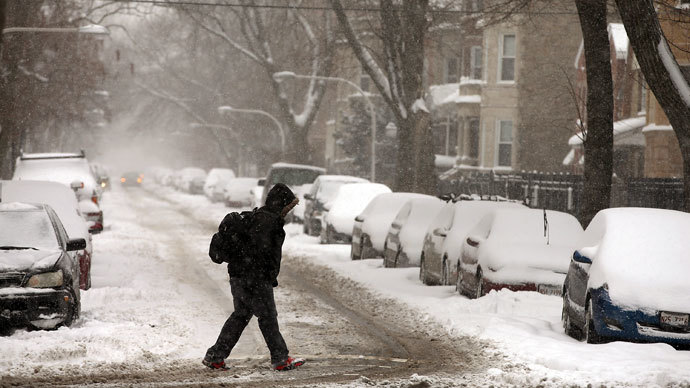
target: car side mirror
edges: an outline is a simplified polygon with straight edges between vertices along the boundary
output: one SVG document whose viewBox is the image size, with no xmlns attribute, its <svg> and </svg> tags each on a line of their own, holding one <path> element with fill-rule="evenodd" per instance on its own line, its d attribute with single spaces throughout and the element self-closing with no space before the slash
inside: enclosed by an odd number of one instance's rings
<svg viewBox="0 0 690 388">
<path fill-rule="evenodd" d="M 263 179 L 259 179 L 257 183 L 258 186 L 263 186 L 261 187 L 265 186 L 266 180 L 265 178 L 261 178 Z"/>
<path fill-rule="evenodd" d="M 71 181 L 70 188 L 75 191 L 77 191 L 76 190 L 84 188 L 84 183 L 81 181 L 73 181 L 72 183 Z"/>
<path fill-rule="evenodd" d="M 74 239 L 71 239 L 67 241 L 66 250 L 69 251 L 77 251 L 81 250 L 86 249 L 86 240 L 83 238 L 78 238 Z"/>
<path fill-rule="evenodd" d="M 314 199 L 312 195 L 309 193 L 305 193 L 303 197 L 307 200 L 312 200 Z"/>
<path fill-rule="evenodd" d="M 474 247 L 478 247 L 483 239 L 482 238 L 478 236 L 473 235 L 467 237 L 466 241 L 468 245 Z"/>
<path fill-rule="evenodd" d="M 447 232 L 445 229 L 445 228 L 440 227 L 433 230 L 433 235 L 441 237 L 445 237 L 447 236 Z"/>
<path fill-rule="evenodd" d="M 355 221 L 358 222 L 363 222 L 364 220 L 364 218 L 360 216 L 355 217 Z"/>
<path fill-rule="evenodd" d="M 573 258 L 572 256 L 573 261 L 583 264 L 592 264 L 592 260 L 586 256 L 582 255 L 579 251 L 576 250 L 573 254 Z"/>
</svg>

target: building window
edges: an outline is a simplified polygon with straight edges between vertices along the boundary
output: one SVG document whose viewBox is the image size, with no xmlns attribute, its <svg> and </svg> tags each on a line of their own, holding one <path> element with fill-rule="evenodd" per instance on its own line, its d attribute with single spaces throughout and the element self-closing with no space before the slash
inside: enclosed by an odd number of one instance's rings
<svg viewBox="0 0 690 388">
<path fill-rule="evenodd" d="M 455 156 L 457 155 L 458 131 L 458 123 L 456 119 L 449 117 L 445 117 L 433 123 L 432 127 L 434 143 L 434 153 L 440 155 Z"/>
<path fill-rule="evenodd" d="M 459 82 L 459 66 L 460 60 L 456 57 L 448 57 L 445 61 L 444 83 L 455 83 Z"/>
<path fill-rule="evenodd" d="M 500 43 L 499 54 L 500 54 L 499 63 L 499 81 L 515 81 L 515 70 L 516 48 L 516 38 L 514 34 L 507 34 L 502 36 Z"/>
<path fill-rule="evenodd" d="M 503 167 L 508 167 L 512 166 L 512 157 L 513 127 L 513 122 L 509 120 L 498 120 L 498 145 L 497 143 L 498 156 L 497 165 Z"/>
<path fill-rule="evenodd" d="M 364 68 L 360 68 L 360 87 L 363 91 L 368 92 L 370 91 L 371 82 L 371 78 Z"/>
<path fill-rule="evenodd" d="M 471 61 L 471 66 L 470 79 L 477 80 L 482 79 L 482 68 L 483 54 L 481 46 L 473 46 L 470 53 Z"/>
<path fill-rule="evenodd" d="M 480 122 L 478 118 L 471 118 L 469 121 L 469 134 L 468 139 L 469 137 L 468 145 L 469 149 L 467 155 L 471 158 L 478 158 L 479 152 L 479 134 Z"/>
</svg>

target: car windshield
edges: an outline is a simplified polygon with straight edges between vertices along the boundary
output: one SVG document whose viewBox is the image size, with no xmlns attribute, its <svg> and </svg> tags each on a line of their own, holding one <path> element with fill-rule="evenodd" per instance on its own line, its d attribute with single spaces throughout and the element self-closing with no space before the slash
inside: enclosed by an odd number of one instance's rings
<svg viewBox="0 0 690 388">
<path fill-rule="evenodd" d="M 283 183 L 290 186 L 298 186 L 313 183 L 318 176 L 322 174 L 320 171 L 312 169 L 281 168 L 271 170 L 271 176 L 270 187 L 278 183 Z"/>
<path fill-rule="evenodd" d="M 3 249 L 22 248 L 29 248 L 53 250 L 59 249 L 57 237 L 53 226 L 46 212 L 41 210 L 30 210 L 26 211 L 0 211 L 0 245 Z"/>
</svg>

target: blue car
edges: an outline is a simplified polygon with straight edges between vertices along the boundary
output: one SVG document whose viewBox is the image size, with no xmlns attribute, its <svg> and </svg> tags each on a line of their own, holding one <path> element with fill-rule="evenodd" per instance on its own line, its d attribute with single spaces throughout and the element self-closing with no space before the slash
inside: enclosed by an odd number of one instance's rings
<svg viewBox="0 0 690 388">
<path fill-rule="evenodd" d="M 684 347 L 690 345 L 690 281 L 690 239 L 686 238 L 690 227 L 690 214 L 671 210 L 632 208 L 616 208 L 599 211 L 586 230 L 580 248 L 574 252 L 564 284 L 563 295 L 562 321 L 566 334 L 589 343 L 597 343 L 615 340 L 638 342 L 661 342 Z"/>
</svg>

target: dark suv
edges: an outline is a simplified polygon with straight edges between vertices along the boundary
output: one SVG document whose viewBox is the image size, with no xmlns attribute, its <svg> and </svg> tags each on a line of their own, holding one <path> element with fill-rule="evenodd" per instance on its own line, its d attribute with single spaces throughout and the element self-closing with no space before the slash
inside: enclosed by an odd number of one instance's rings
<svg viewBox="0 0 690 388">
<path fill-rule="evenodd" d="M 13 202 L 0 204 L 0 327 L 26 326 L 44 329 L 51 329 L 61 325 L 69 326 L 80 315 L 79 264 L 74 252 L 86 248 L 86 241 L 82 238 L 69 240 L 62 224 L 54 211 L 47 205 Z"/>
</svg>

